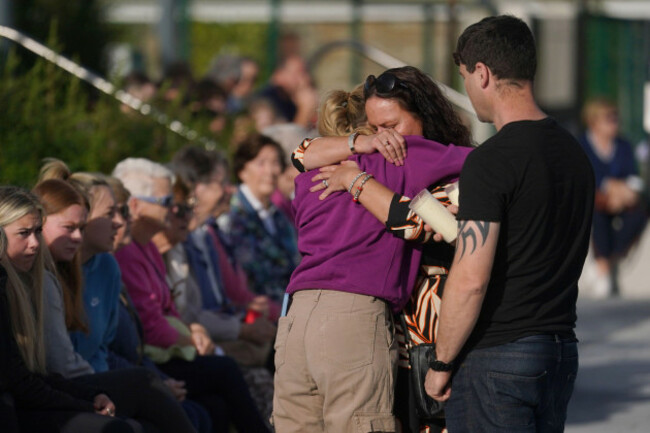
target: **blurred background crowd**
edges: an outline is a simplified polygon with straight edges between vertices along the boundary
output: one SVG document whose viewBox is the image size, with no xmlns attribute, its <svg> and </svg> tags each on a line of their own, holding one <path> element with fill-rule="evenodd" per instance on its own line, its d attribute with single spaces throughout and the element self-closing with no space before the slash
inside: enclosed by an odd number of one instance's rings
<svg viewBox="0 0 650 433">
<path fill-rule="evenodd" d="M 643 91 L 650 81 L 650 9 L 644 1 L 362 1 L 200 1 L 178 0 L 102 1 L 0 0 L 0 24 L 23 32 L 109 80 L 150 109 L 135 110 L 10 41 L 0 41 L 0 184 L 26 187 L 43 201 L 43 254 L 53 256 L 43 269 L 52 276 L 44 310 L 53 309 L 44 321 L 56 331 L 44 344 L 55 344 L 57 357 L 45 360 L 42 368 L 72 380 L 138 365 L 155 376 L 137 376 L 155 390 L 161 382 L 184 405 L 185 415 L 198 431 L 227 431 L 231 423 L 241 431 L 267 431 L 272 392 L 271 346 L 282 295 L 292 271 L 299 262 L 290 205 L 295 174 L 289 156 L 305 137 L 314 137 L 320 101 L 331 89 L 351 89 L 366 77 L 402 63 L 416 65 L 452 90 L 463 88 L 449 54 L 461 28 L 482 16 L 510 11 L 526 19 L 536 34 L 540 61 L 536 87 L 543 109 L 569 128 L 579 138 L 595 169 L 597 187 L 591 261 L 586 265 L 581 290 L 601 298 L 625 291 L 621 281 L 637 272 L 622 261 L 637 244 L 637 257 L 650 249 L 643 235 L 647 218 L 650 152 L 647 136 L 650 124 Z M 461 110 L 478 143 L 493 132 Z M 135 408 L 126 415 L 148 423 L 147 408 Z M 201 362 L 203 369 L 217 372 L 210 380 L 191 374 Z M 235 395 L 227 395 L 216 384 L 227 380 Z M 111 379 L 82 379 L 103 388 Z M 195 140 L 177 133 L 179 129 L 192 130 Z M 228 354 L 238 365 L 229 365 L 221 355 Z M 67 201 L 52 192 L 67 190 Z"/>
</svg>

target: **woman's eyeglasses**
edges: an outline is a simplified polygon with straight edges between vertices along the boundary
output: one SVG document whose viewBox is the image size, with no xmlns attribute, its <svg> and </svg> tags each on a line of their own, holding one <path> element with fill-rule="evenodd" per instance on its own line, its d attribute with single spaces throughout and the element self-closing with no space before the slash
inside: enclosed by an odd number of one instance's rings
<svg viewBox="0 0 650 433">
<path fill-rule="evenodd" d="M 190 215 L 193 211 L 193 206 L 186 204 L 179 203 L 175 203 L 172 208 L 172 213 L 175 217 L 180 219 Z"/>
<path fill-rule="evenodd" d="M 134 196 L 134 198 L 150 203 L 159 205 L 166 208 L 170 208 L 173 203 L 173 197 L 171 194 L 162 197 L 142 196 Z"/>
<path fill-rule="evenodd" d="M 128 205 L 126 203 L 119 206 L 118 205 L 117 211 L 121 216 L 124 220 L 128 220 L 130 214 Z"/>
<path fill-rule="evenodd" d="M 374 87 L 378 95 L 385 95 L 391 93 L 397 85 L 407 90 L 408 90 L 408 86 L 393 74 L 389 72 L 385 72 L 377 77 L 373 75 L 368 76 L 364 84 L 364 98 L 368 99 Z"/>
</svg>

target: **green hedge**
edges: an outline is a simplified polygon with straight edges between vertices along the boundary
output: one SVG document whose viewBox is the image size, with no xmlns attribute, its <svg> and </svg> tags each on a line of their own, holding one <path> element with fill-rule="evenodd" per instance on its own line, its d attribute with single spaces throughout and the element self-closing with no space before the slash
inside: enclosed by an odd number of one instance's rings
<svg viewBox="0 0 650 433">
<path fill-rule="evenodd" d="M 39 59 L 17 46 L 9 55 L 5 64 L 0 63 L 0 105 L 4 111 L 0 118 L 0 183 L 31 187 L 35 181 L 43 158 L 55 157 L 63 160 L 74 170 L 110 172 L 116 163 L 127 156 L 140 156 L 163 162 L 168 160 L 175 151 L 187 143 L 185 139 L 171 132 L 148 117 L 136 113 L 124 114 L 116 100 L 98 92 L 83 82 L 45 60 Z M 268 25 L 253 23 L 220 24 L 192 23 L 189 31 L 192 45 L 190 63 L 197 76 L 205 73 L 213 57 L 221 52 L 248 56 L 259 62 L 261 71 L 265 71 L 268 62 L 267 43 Z M 180 106 L 165 106 L 164 111 L 171 118 L 177 119 L 203 135 L 211 136 L 207 129 L 208 120 L 192 117 L 188 110 Z M 58 51 L 70 51 L 57 42 L 62 37 L 55 22 L 53 27 L 48 26 L 50 36 L 47 45 Z M 120 39 L 130 39 L 129 26 L 109 26 L 108 33 Z M 221 137 L 212 138 L 225 150 L 232 131 L 232 118 Z M 29 0 L 31 6 L 45 0 Z M 157 108 L 164 107 L 153 102 Z M 74 5 L 83 4 L 75 0 Z"/>
<path fill-rule="evenodd" d="M 13 51 L 0 72 L 0 105 L 4 109 L 0 119 L 0 183 L 33 186 L 43 157 L 55 157 L 64 160 L 74 170 L 110 172 L 117 162 L 128 156 L 141 156 L 163 162 L 169 160 L 172 153 L 187 143 L 185 139 L 169 131 L 149 118 L 135 112 L 124 115 L 117 100 L 92 90 L 88 85 L 52 64 L 40 59 L 25 73 L 21 72 L 18 58 Z M 167 106 L 166 114 L 203 133 L 205 121 L 190 118 L 188 111 L 178 106 Z"/>
</svg>

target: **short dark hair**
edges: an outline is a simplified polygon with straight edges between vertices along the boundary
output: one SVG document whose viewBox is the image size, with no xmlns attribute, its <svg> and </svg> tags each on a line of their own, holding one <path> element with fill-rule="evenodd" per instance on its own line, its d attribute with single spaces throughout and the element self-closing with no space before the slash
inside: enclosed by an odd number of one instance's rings
<svg viewBox="0 0 650 433">
<path fill-rule="evenodd" d="M 509 15 L 502 15 L 494 17 L 488 17 L 466 28 L 458 40 L 456 50 L 453 54 L 455 62 L 459 67 L 462 63 L 471 74 L 474 70 L 477 62 L 482 62 L 500 79 L 520 80 L 533 81 L 537 65 L 535 40 L 528 26 L 519 18 Z"/>
<path fill-rule="evenodd" d="M 267 146 L 273 146 L 278 152 L 279 158 L 282 170 L 286 168 L 284 153 L 282 146 L 270 137 L 257 133 L 252 133 L 242 140 L 239 144 L 233 156 L 233 170 L 239 181 L 241 181 L 239 174 L 248 162 L 256 158 L 262 149 Z"/>
<path fill-rule="evenodd" d="M 198 183 L 207 183 L 217 166 L 222 166 L 227 169 L 228 164 L 224 156 L 215 151 L 210 151 L 198 146 L 186 146 L 175 153 L 172 159 L 171 168 L 174 173 L 185 183 L 188 188 L 192 188 Z"/>
</svg>

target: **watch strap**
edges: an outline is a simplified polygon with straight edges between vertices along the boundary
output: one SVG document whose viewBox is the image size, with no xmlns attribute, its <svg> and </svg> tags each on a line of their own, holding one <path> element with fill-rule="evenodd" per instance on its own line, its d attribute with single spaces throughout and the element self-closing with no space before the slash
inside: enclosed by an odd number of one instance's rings
<svg viewBox="0 0 650 433">
<path fill-rule="evenodd" d="M 432 349 L 428 354 L 429 363 L 429 368 L 435 371 L 443 372 L 452 371 L 454 367 L 454 363 L 453 361 L 446 363 L 435 358 L 435 354 Z"/>
</svg>

